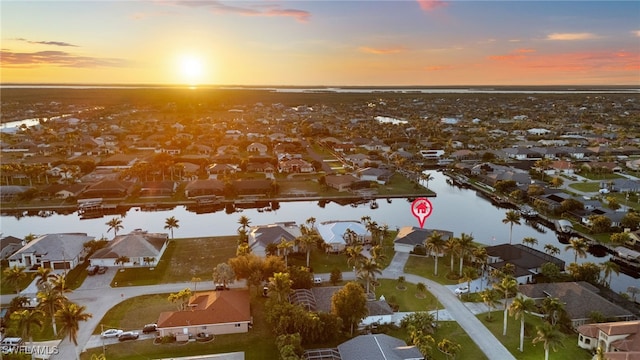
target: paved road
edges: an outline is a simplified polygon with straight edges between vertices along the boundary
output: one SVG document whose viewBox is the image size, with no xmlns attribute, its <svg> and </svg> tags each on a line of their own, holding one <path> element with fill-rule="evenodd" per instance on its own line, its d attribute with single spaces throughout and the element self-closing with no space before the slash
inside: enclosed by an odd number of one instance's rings
<svg viewBox="0 0 640 360">
<path fill-rule="evenodd" d="M 78 358 L 78 349 L 85 349 L 102 346 L 102 341 L 99 336 L 92 335 L 93 331 L 100 328 L 100 322 L 106 313 L 114 306 L 126 299 L 142 295 L 175 292 L 194 285 L 191 282 L 129 287 L 110 287 L 109 284 L 117 269 L 111 269 L 107 274 L 88 277 L 80 288 L 69 294 L 70 300 L 86 306 L 86 312 L 93 314 L 92 318 L 85 322 L 80 323 L 77 348 L 66 338 L 59 343 L 59 354 L 50 357 L 54 360 L 66 360 Z M 466 331 L 488 359 L 510 360 L 515 358 L 481 322 L 474 315 L 487 311 L 485 304 L 470 303 L 464 304 L 453 292 L 454 287 L 447 287 L 425 278 L 411 274 L 405 274 L 403 270 L 409 255 L 405 253 L 396 253 L 389 266 L 383 270 L 381 278 L 390 279 L 396 279 L 400 276 L 404 276 L 407 282 L 415 284 L 422 282 L 446 309 L 438 312 L 439 320 L 455 320 Z M 199 290 L 212 290 L 214 284 L 203 282 L 197 285 Z M 354 280 L 356 275 L 352 272 L 346 272 L 342 274 L 344 280 Z M 245 282 L 237 282 L 230 286 L 239 288 L 245 286 Z M 317 274 L 324 279 L 328 279 L 330 274 Z M 117 341 L 116 340 L 105 340 L 105 344 Z M 7 300 L 12 296 L 5 296 L 2 300 Z M 403 314 L 397 314 L 399 319 Z"/>
</svg>

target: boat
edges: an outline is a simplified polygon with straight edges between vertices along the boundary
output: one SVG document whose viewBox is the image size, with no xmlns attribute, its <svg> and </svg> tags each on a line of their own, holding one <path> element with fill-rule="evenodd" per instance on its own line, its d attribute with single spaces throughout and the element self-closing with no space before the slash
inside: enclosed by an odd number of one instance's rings
<svg viewBox="0 0 640 360">
<path fill-rule="evenodd" d="M 527 219 L 531 218 L 535 218 L 538 214 L 538 212 L 531 207 L 527 205 L 524 205 L 519 208 L 519 212 L 522 217 Z"/>
<path fill-rule="evenodd" d="M 571 222 L 567 220 L 556 220 L 555 223 L 556 231 L 562 233 L 569 234 L 573 232 L 573 230 Z"/>
<path fill-rule="evenodd" d="M 633 269 L 640 272 L 640 252 L 627 248 L 623 246 L 618 246 L 613 249 L 613 261 L 617 263 Z"/>
</svg>

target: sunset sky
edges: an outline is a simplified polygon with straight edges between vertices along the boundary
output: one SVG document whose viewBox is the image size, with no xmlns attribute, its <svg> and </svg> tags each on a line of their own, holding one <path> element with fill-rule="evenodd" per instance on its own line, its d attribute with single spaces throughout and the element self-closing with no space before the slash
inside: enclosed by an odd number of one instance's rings
<svg viewBox="0 0 640 360">
<path fill-rule="evenodd" d="M 24 1 L 4 0 L 0 3 L 1 17 L 1 83 L 44 83 L 234 85 L 408 86 L 413 85 L 640 85 L 640 1 L 448 1 L 410 0 L 382 1 L 373 0 L 347 1 L 332 0 L 291 2 L 274 0 L 238 1 L 157 0 L 153 1 Z"/>
</svg>

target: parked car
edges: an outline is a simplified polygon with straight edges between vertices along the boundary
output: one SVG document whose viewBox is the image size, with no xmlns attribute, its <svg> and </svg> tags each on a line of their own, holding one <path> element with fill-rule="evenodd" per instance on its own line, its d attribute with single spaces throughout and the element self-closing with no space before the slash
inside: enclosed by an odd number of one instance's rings
<svg viewBox="0 0 640 360">
<path fill-rule="evenodd" d="M 123 332 L 123 330 L 117 329 L 110 329 L 106 330 L 101 333 L 101 337 L 106 338 L 110 338 L 119 337 Z"/>
<path fill-rule="evenodd" d="M 124 332 L 119 335 L 118 338 L 119 341 L 134 340 L 138 339 L 139 335 L 137 332 L 129 331 L 125 332 Z"/>
<path fill-rule="evenodd" d="M 88 275 L 94 275 L 99 272 L 98 271 L 99 267 L 96 265 L 92 265 L 87 268 L 87 271 Z"/>
<path fill-rule="evenodd" d="M 455 293 L 458 294 L 464 294 L 469 293 L 469 287 L 467 286 L 463 286 L 455 289 Z"/>
<path fill-rule="evenodd" d="M 98 274 L 102 274 L 107 273 L 105 272 L 109 269 L 105 266 L 99 266 L 97 272 Z"/>
<path fill-rule="evenodd" d="M 219 283 L 215 285 L 215 290 L 229 290 L 229 288 L 224 286 L 224 284 L 221 284 Z"/>
<path fill-rule="evenodd" d="M 142 332 L 145 334 L 155 332 L 157 331 L 157 324 L 147 324 L 143 326 Z"/>
</svg>

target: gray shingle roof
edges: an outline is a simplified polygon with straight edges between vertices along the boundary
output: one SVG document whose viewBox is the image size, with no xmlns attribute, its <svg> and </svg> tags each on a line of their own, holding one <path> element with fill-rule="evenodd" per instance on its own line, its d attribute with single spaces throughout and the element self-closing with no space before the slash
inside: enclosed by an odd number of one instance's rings
<svg viewBox="0 0 640 360">
<path fill-rule="evenodd" d="M 372 334 L 370 335 L 361 335 L 339 345 L 338 348 L 342 360 L 396 360 L 419 359 L 425 359 L 415 346 L 409 346 L 403 341 L 385 334 Z"/>
</svg>

